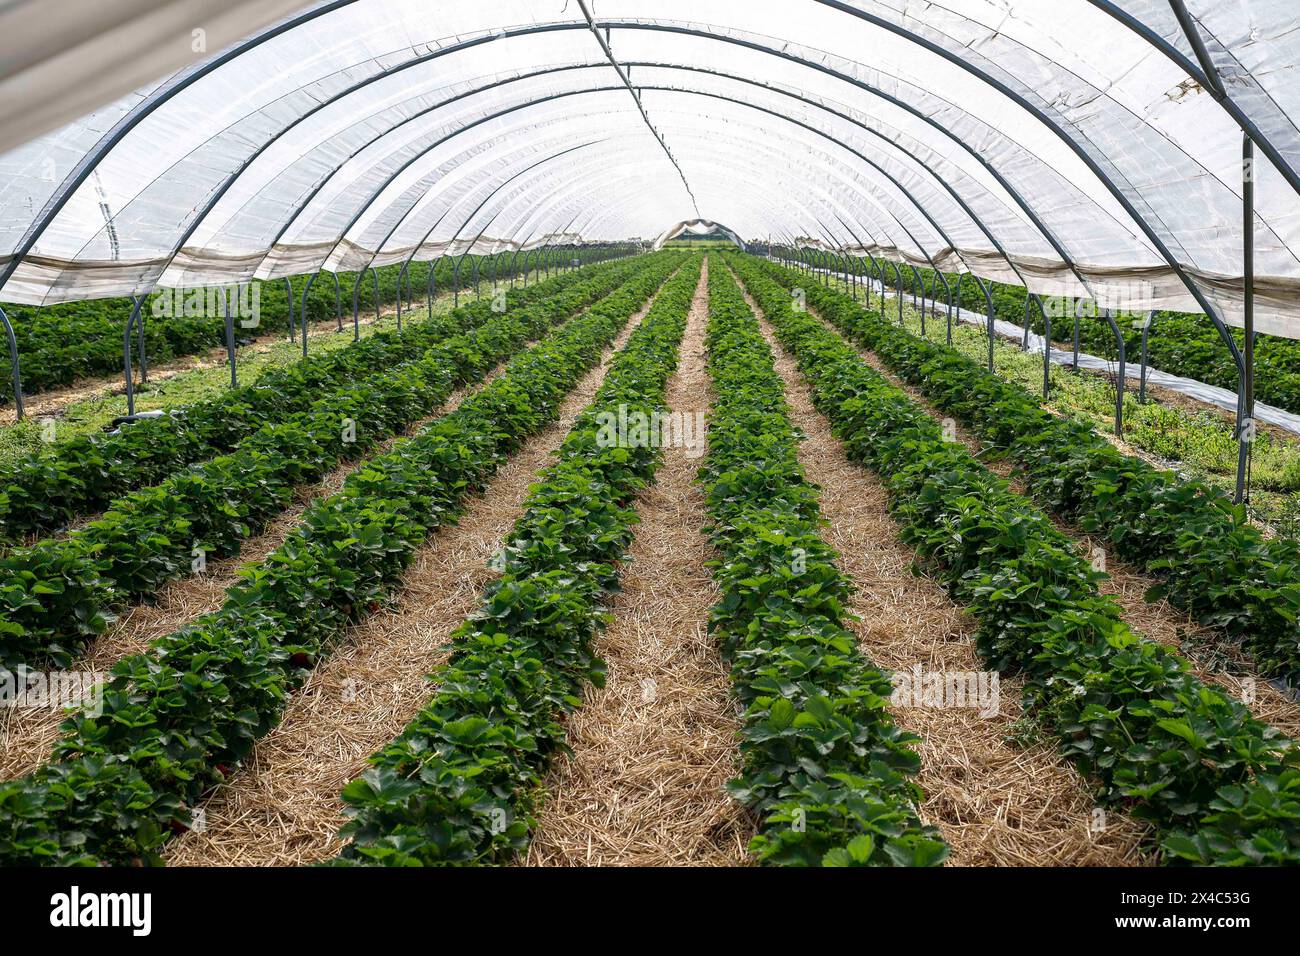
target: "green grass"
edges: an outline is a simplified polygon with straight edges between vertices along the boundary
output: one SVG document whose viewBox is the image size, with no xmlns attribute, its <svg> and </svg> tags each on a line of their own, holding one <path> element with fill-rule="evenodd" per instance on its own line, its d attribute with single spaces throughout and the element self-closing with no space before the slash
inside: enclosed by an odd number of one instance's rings
<svg viewBox="0 0 1300 956">
<path fill-rule="evenodd" d="M 1146 404 L 1139 404 L 1135 386 L 1125 391 L 1124 441 L 1173 467 L 1232 493 L 1235 488 L 1237 445 L 1232 424 L 1215 410 L 1194 411 L 1163 404 L 1149 396 Z M 1250 509 L 1255 520 L 1291 536 L 1300 531 L 1300 438 L 1284 439 L 1261 431 L 1253 450 Z M 1075 373 L 1053 362 L 1049 371 L 1051 409 L 1084 419 L 1105 434 L 1113 433 L 1115 388 L 1106 378 L 1089 372 Z M 995 366 L 1000 376 L 1039 396 L 1042 386 L 1042 354 L 1026 353 L 1004 338 L 995 342 Z M 987 333 L 980 328 L 954 322 L 953 347 L 983 363 L 987 358 Z M 920 336 L 920 312 L 906 301 L 903 315 L 907 329 Z M 944 334 L 944 320 L 927 318 L 928 339 L 941 342 Z M 896 319 L 898 305 L 890 298 L 886 314 Z"/>
</svg>

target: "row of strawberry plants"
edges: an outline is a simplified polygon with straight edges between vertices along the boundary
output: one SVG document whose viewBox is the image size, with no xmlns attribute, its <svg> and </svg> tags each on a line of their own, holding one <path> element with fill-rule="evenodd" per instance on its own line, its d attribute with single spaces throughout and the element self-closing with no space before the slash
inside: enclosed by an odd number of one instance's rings
<svg viewBox="0 0 1300 956">
<path fill-rule="evenodd" d="M 133 307 L 131 298 L 118 297 L 40 306 L 4 305 L 15 327 L 25 393 L 36 393 L 92 376 L 122 374 L 123 326 Z M 152 362 L 197 353 L 224 345 L 224 320 L 203 308 L 190 310 L 190 298 L 202 299 L 204 290 L 165 291 L 174 298 L 171 311 L 180 314 L 154 315 L 152 298 L 145 306 L 146 350 Z M 292 276 L 292 310 L 283 280 L 255 282 L 259 317 L 258 332 L 287 330 L 291 309 L 295 323 L 301 322 L 302 298 L 309 275 Z M 350 313 L 357 273 L 341 273 L 338 295 L 330 278 L 319 276 L 308 293 L 307 312 L 309 322 L 332 320 L 340 303 L 344 313 Z M 401 278 L 401 265 L 391 265 L 364 276 L 357 296 L 360 309 L 375 309 L 375 278 L 378 279 L 380 305 L 392 304 L 408 286 Z M 472 288 L 476 272 L 469 261 L 463 264 L 456 279 L 456 256 L 434 260 L 434 285 L 440 293 L 455 288 Z M 505 280 L 523 272 L 524 255 L 502 254 L 478 257 L 479 282 L 494 278 Z M 423 299 L 428 282 L 430 264 L 415 261 L 409 270 L 409 289 L 415 302 Z M 610 257 L 614 250 L 598 247 L 565 251 L 564 261 L 594 262 Z M 7 376 L 0 384 L 0 398 L 12 400 L 12 385 Z M 529 268 L 535 268 L 534 255 L 529 261 Z"/>
<path fill-rule="evenodd" d="M 352 839 L 337 862 L 344 865 L 449 865 L 500 862 L 527 846 L 545 766 L 565 739 L 560 715 L 579 706 L 583 685 L 603 683 L 604 666 L 595 653 L 594 638 L 604 618 L 603 599 L 617 586 L 620 562 L 632 538 L 637 518 L 632 499 L 652 478 L 662 455 L 650 442 L 615 443 L 601 439 L 600 413 L 650 416 L 661 406 L 701 271 L 698 257 L 666 286 L 609 371 L 593 404 L 580 416 L 559 451 L 559 458 L 528 495 L 524 512 L 503 545 L 504 574 L 488 588 L 480 610 L 457 631 L 454 657 L 435 677 L 440 686 L 435 696 L 395 741 L 371 758 L 372 768 L 342 791 L 352 819 L 343 833 Z"/>
<path fill-rule="evenodd" d="M 1225 343 L 1207 316 L 1200 313 L 1158 312 L 1148 335 L 1149 360 L 1154 367 L 1236 392 L 1239 383 L 1236 366 Z M 1300 412 L 1300 341 L 1259 333 L 1255 346 L 1256 396 L 1261 401 L 1294 412 Z M 996 318 L 1024 327 L 1027 293 L 1024 287 L 993 281 L 990 286 Z M 1080 347 L 1102 357 L 1117 357 L 1115 334 L 1104 318 L 1088 314 L 1079 320 Z M 989 307 L 979 280 L 972 274 L 946 276 L 954 291 L 954 303 L 983 315 Z M 902 269 L 904 295 L 921 292 L 941 302 L 946 301 L 943 286 L 931 269 L 918 268 L 920 283 L 914 279 L 911 268 Z M 1141 330 L 1135 320 L 1118 320 L 1130 364 L 1141 354 Z M 1053 339 L 1067 343 L 1072 337 L 1073 321 L 1072 317 L 1053 320 Z M 850 257 L 849 264 L 862 276 L 871 272 L 870 262 Z M 1041 335 L 1045 326 L 1036 308 L 1030 311 L 1031 330 Z M 889 289 L 899 285 L 891 267 L 883 269 Z M 1239 348 L 1244 345 L 1244 334 L 1239 328 L 1230 330 Z M 824 266 L 840 272 L 841 263 L 826 256 Z"/>
<path fill-rule="evenodd" d="M 682 259 L 671 253 L 643 260 L 643 269 L 627 284 L 511 361 L 504 373 L 449 414 L 351 475 L 339 493 L 312 505 L 290 539 L 228 591 L 223 607 L 118 664 L 103 696 L 102 713 L 71 717 L 53 761 L 26 777 L 0 785 L 0 865 L 157 863 L 165 839 L 191 822 L 190 809 L 247 755 L 254 742 L 278 723 L 286 699 L 352 623 L 377 610 L 379 599 L 397 583 L 427 535 L 456 516 L 467 494 L 482 487 L 523 440 L 555 419 L 562 398 L 600 358 L 604 348 Z"/>
<path fill-rule="evenodd" d="M 1062 752 L 1096 783 L 1099 799 L 1155 823 L 1167 859 L 1185 858 L 1207 863 L 1300 863 L 1300 781 L 1295 744 L 1252 716 L 1244 706 L 1198 680 L 1179 655 L 1134 633 L 1122 620 L 1117 604 L 1096 591 L 1099 577 L 1041 512 L 980 464 L 960 443 L 947 440 L 939 424 L 905 394 L 864 363 L 843 338 L 792 304 L 791 294 L 751 258 L 734 263 L 811 383 L 818 408 L 830 419 L 850 455 L 883 475 L 904 534 L 980 623 L 976 645 L 991 666 L 1020 672 L 1026 679 L 1025 703 L 1058 738 Z"/>
<path fill-rule="evenodd" d="M 712 572 L 723 599 L 711 611 L 710 628 L 720 641 L 744 715 L 741 736 L 742 772 L 729 791 L 761 819 L 749 850 L 763 863 L 786 865 L 937 865 L 947 856 L 947 846 L 916 817 L 921 791 L 911 779 L 920 762 L 911 745 L 920 739 L 897 728 L 888 710 L 891 678 L 864 659 L 843 620 L 851 583 L 835 566 L 836 554 L 821 537 L 817 488 L 808 481 L 797 458 L 801 436 L 789 420 L 782 381 L 757 322 L 728 271 L 719 267 L 710 276 L 709 364 L 715 396 L 709 434 L 709 453 L 700 477 L 707 491 L 711 541 L 721 555 Z"/>
<path fill-rule="evenodd" d="M 904 380 L 917 386 L 941 409 L 968 423 L 992 451 L 1018 463 L 1030 491 L 1039 502 L 1091 532 L 1103 533 L 1118 553 L 1163 579 L 1152 597 L 1165 596 L 1206 625 L 1218 628 L 1243 645 L 1265 675 L 1300 683 L 1300 542 L 1290 538 L 1266 538 L 1222 492 L 1119 451 L 1084 421 L 1056 416 L 1042 408 L 1037 398 L 953 349 L 919 339 L 839 293 L 816 287 L 807 291 L 809 303 L 842 332 L 876 352 Z M 791 272 L 775 273 L 787 287 L 797 280 Z"/>
<path fill-rule="evenodd" d="M 309 409 L 258 430 L 231 452 L 185 470 L 161 483 L 120 498 L 102 518 L 66 538 L 43 541 L 0 557 L 0 663 L 7 667 L 53 663 L 63 666 L 108 624 L 112 609 L 192 570 L 195 561 L 237 553 L 243 540 L 286 506 L 296 486 L 315 479 L 436 408 L 455 386 L 474 380 L 557 321 L 598 299 L 641 268 L 639 263 L 626 263 L 615 269 L 602 271 L 537 304 L 498 315 L 471 332 L 430 345 L 418 359 L 349 384 L 315 401 Z"/>
<path fill-rule="evenodd" d="M 308 408 L 319 396 L 374 372 L 414 358 L 441 339 L 476 327 L 492 315 L 492 301 L 485 300 L 408 325 L 404 330 L 378 333 L 346 348 L 268 372 L 251 383 L 169 415 L 131 423 L 110 434 L 78 435 L 0 469 L 0 535 L 11 537 L 54 530 L 78 515 L 89 514 L 130 490 L 155 483 L 184 466 L 232 449 L 255 430 Z M 507 308 L 532 303 L 563 290 L 585 273 L 570 273 L 507 295 Z"/>
</svg>

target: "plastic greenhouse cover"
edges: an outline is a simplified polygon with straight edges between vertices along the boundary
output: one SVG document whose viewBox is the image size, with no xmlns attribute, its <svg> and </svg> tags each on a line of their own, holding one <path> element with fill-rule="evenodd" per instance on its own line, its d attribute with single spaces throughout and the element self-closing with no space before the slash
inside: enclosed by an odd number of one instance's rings
<svg viewBox="0 0 1300 956">
<path fill-rule="evenodd" d="M 1042 295 L 1084 295 L 1111 309 L 1212 311 L 1230 325 L 1243 322 L 1243 129 L 1254 140 L 1256 329 L 1300 338 L 1300 87 L 1286 81 L 1300 54 L 1292 0 L 1058 0 L 1052 4 L 1025 0 L 546 0 L 326 0 L 313 4 L 112 0 L 97 11 L 98 31 L 139 38 L 205 30 L 225 45 L 170 76 L 142 79 L 139 56 L 101 56 L 76 94 L 92 113 L 0 154 L 0 299 L 32 304 L 147 292 L 159 284 L 193 286 L 560 243 L 662 238 L 669 223 L 716 222 L 745 240 L 813 244 L 1022 284 Z M 10 82 L 44 75 L 95 40 L 97 31 L 65 31 L 55 15 L 37 17 L 29 0 L 21 27 L 5 34 L 4 113 L 20 131 L 41 128 L 68 102 Z"/>
</svg>

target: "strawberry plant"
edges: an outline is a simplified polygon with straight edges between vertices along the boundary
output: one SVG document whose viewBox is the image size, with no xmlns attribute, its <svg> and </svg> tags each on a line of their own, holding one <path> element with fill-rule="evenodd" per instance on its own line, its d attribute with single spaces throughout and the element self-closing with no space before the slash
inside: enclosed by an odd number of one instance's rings
<svg viewBox="0 0 1300 956">
<path fill-rule="evenodd" d="M 230 591 L 222 608 L 158 642 L 147 652 L 122 661 L 104 692 L 103 714 L 70 718 L 53 761 L 27 777 L 0 784 L 0 864 L 158 863 L 158 850 L 173 831 L 173 820 L 188 827 L 191 807 L 228 774 L 257 739 L 277 723 L 287 695 L 303 682 L 311 666 L 397 581 L 428 533 L 455 515 L 466 495 L 484 484 L 519 443 L 554 419 L 563 396 L 599 359 L 603 348 L 681 259 L 669 254 L 644 261 L 644 268 L 624 286 L 511 361 L 504 374 L 423 431 L 351 475 L 340 493 L 311 505 L 298 531 Z"/>
<path fill-rule="evenodd" d="M 503 861 L 526 847 L 544 769 L 565 738 L 560 715 L 579 706 L 583 684 L 603 682 L 603 669 L 592 644 L 604 617 L 603 599 L 618 583 L 618 564 L 630 543 L 636 519 L 632 496 L 652 479 L 661 455 L 652 445 L 612 446 L 598 440 L 600 412 L 622 407 L 649 415 L 661 405 L 701 269 L 697 258 L 666 284 L 645 319 L 613 363 L 592 405 L 582 413 L 559 450 L 558 462 L 544 473 L 525 503 L 525 512 L 506 539 L 504 574 L 487 589 L 480 611 L 455 633 L 456 649 L 449 664 L 436 676 L 440 690 L 396 740 L 371 758 L 372 767 L 342 791 L 352 819 L 343 833 L 351 839 L 338 865 L 460 865 Z"/>
<path fill-rule="evenodd" d="M 16 586 L 0 591 L 0 662 L 8 666 L 53 662 L 63 667 L 87 641 L 102 631 L 111 609 L 191 570 L 195 550 L 218 557 L 238 552 L 240 542 L 286 506 L 295 485 L 316 479 L 344 459 L 358 457 L 383 438 L 434 410 L 457 384 L 471 382 L 555 322 L 603 294 L 637 266 L 632 264 L 599 273 L 533 306 L 498 315 L 478 329 L 429 348 L 421 359 L 377 374 L 314 402 L 308 410 L 253 433 L 233 453 L 210 460 L 121 500 L 99 520 L 70 537 L 15 551 L 0 559 L 0 579 Z M 57 600 L 37 600 L 36 587 L 46 588 Z"/>
<path fill-rule="evenodd" d="M 385 369 L 412 361 L 443 340 L 477 328 L 493 316 L 491 300 L 485 300 L 409 325 L 402 331 L 385 331 L 326 355 L 313 356 L 285 368 L 269 371 L 253 382 L 159 418 L 139 420 L 105 435 L 82 435 L 51 446 L 0 469 L 0 535 L 12 537 L 56 530 L 76 516 L 93 512 L 131 490 L 158 482 L 185 466 L 231 450 L 256 430 L 308 410 L 321 395 L 358 383 Z M 588 273 L 570 273 L 508 294 L 507 303 L 511 309 L 535 303 L 568 289 Z"/>
<path fill-rule="evenodd" d="M 1267 538 L 1249 522 L 1244 509 L 1210 486 L 1152 466 L 1137 457 L 1124 454 L 1084 422 L 1055 415 L 1042 408 L 1037 398 L 954 350 L 920 339 L 837 292 L 812 286 L 807 292 L 810 304 L 842 332 L 872 350 L 901 378 L 920 389 L 939 408 L 968 424 L 992 452 L 1016 462 L 1033 497 L 1063 517 L 1105 536 L 1117 553 L 1163 580 L 1151 598 L 1167 597 L 1205 625 L 1219 629 L 1241 643 L 1266 676 L 1300 684 L 1300 543 L 1291 538 Z M 774 273 L 788 286 L 794 276 Z"/>
<path fill-rule="evenodd" d="M 894 512 L 909 540 L 980 624 L 976 646 L 992 666 L 1021 673 L 1026 681 L 1025 705 L 1058 738 L 1062 750 L 1096 785 L 1098 798 L 1154 823 L 1167 858 L 1228 863 L 1253 854 L 1262 862 L 1300 862 L 1300 804 L 1290 772 L 1299 757 L 1295 743 L 1253 717 L 1242 704 L 1201 683 L 1177 654 L 1134 633 L 1122 620 L 1116 602 L 1097 594 L 1097 575 L 1043 515 L 986 469 L 961 444 L 947 440 L 931 416 L 862 361 L 842 338 L 813 317 L 792 308 L 790 291 L 770 278 L 769 269 L 750 258 L 734 262 L 811 384 L 816 405 L 831 420 L 849 455 L 884 475 Z"/>
<path fill-rule="evenodd" d="M 797 458 L 800 436 L 788 418 L 783 384 L 757 323 L 730 275 L 721 267 L 710 274 L 709 368 L 714 382 L 715 403 L 709 431 L 709 454 L 700 476 L 707 490 L 711 540 L 720 554 L 712 572 L 723 598 L 711 613 L 710 627 L 721 643 L 744 714 L 741 744 L 743 774 L 729 786 L 733 795 L 759 816 L 761 826 L 749 849 L 762 863 L 790 865 L 938 865 L 948 848 L 915 814 L 921 791 L 911 779 L 920 761 L 911 746 L 918 738 L 897 729 L 888 711 L 891 678 L 864 659 L 844 622 L 850 582 L 835 566 L 836 553 L 822 539 L 816 489 L 806 478 Z"/>
</svg>

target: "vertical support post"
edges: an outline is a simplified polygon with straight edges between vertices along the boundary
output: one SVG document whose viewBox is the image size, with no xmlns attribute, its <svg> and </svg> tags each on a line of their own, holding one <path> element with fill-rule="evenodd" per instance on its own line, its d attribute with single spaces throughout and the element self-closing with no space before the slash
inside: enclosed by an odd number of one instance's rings
<svg viewBox="0 0 1300 956">
<path fill-rule="evenodd" d="M 430 260 L 426 277 L 426 298 L 428 313 L 432 318 L 433 310 L 434 289 L 436 260 Z"/>
<path fill-rule="evenodd" d="M 294 296 L 291 279 L 286 276 L 283 280 L 285 285 L 288 314 L 289 341 L 295 341 Z M 307 334 L 304 321 L 303 335 Z"/>
<path fill-rule="evenodd" d="M 397 328 L 400 332 L 402 322 L 403 290 L 402 292 L 403 280 L 409 276 L 408 270 L 409 260 L 404 262 L 399 272 L 397 283 L 397 293 L 396 310 Z M 407 290 L 409 295 L 409 278 L 408 280 Z"/>
<path fill-rule="evenodd" d="M 1143 323 L 1141 339 L 1141 360 L 1139 394 L 1139 404 L 1145 404 L 1146 398 L 1147 374 L 1149 358 L 1149 350 L 1148 346 L 1150 329 L 1154 322 L 1156 313 L 1154 309 L 1148 313 L 1147 320 Z"/>
<path fill-rule="evenodd" d="M 360 272 L 355 275 L 353 293 L 353 319 L 354 341 L 358 341 L 360 336 L 359 331 L 359 297 L 362 284 L 367 266 Z"/>
<path fill-rule="evenodd" d="M 1238 441 L 1239 445 L 1236 487 L 1236 502 L 1245 504 L 1249 499 L 1248 484 L 1251 447 L 1255 437 L 1254 408 L 1254 257 L 1254 228 L 1255 178 L 1254 143 L 1248 133 L 1243 135 L 1242 149 L 1243 199 L 1243 266 L 1244 316 L 1243 325 L 1244 339 L 1243 360 L 1239 386 Z"/>
<path fill-rule="evenodd" d="M 994 307 L 991 288 L 991 282 L 977 275 L 976 279 L 984 292 L 987 306 L 988 358 L 988 371 L 995 372 L 995 322 Z"/>
<path fill-rule="evenodd" d="M 381 312 L 380 289 L 378 274 L 378 270 L 372 267 L 371 272 L 373 281 L 374 291 L 375 319 L 377 328 L 382 319 Z"/>
<path fill-rule="evenodd" d="M 1022 351 L 1027 351 L 1029 341 L 1033 300 L 1032 294 L 1026 288 L 1025 313 L 1022 340 Z"/>
<path fill-rule="evenodd" d="M 1079 364 L 1080 344 L 1080 310 L 1079 305 L 1076 301 L 1076 306 L 1074 310 L 1073 337 L 1073 357 L 1072 359 L 1074 371 L 1078 371 Z"/>
<path fill-rule="evenodd" d="M 1104 310 L 1104 315 L 1116 337 L 1118 361 L 1118 374 L 1116 386 L 1115 425 L 1115 432 L 1118 437 L 1123 437 L 1123 401 L 1126 384 L 1126 345 L 1122 332 L 1114 318 L 1112 311 L 1108 308 Z"/>
<path fill-rule="evenodd" d="M 337 332 L 343 332 L 343 317 L 341 291 L 341 285 L 337 272 L 330 272 L 333 279 L 335 290 Z"/>
<path fill-rule="evenodd" d="M 310 291 L 317 277 L 318 273 L 312 273 L 308 278 L 303 290 L 302 299 L 301 314 L 303 322 L 302 347 L 302 356 L 305 360 L 308 355 L 308 327 L 307 323 L 308 309 L 308 299 Z"/>
<path fill-rule="evenodd" d="M 234 326 L 229 291 L 224 287 L 218 287 L 222 298 L 226 341 L 227 351 L 231 374 L 231 388 L 238 388 L 237 367 Z"/>
<path fill-rule="evenodd" d="M 472 279 L 474 286 L 476 299 L 481 299 L 480 278 L 480 264 L 481 258 L 477 256 L 471 256 L 472 266 Z"/>
<path fill-rule="evenodd" d="M 1051 343 L 1051 315 L 1043 309 L 1041 301 L 1035 297 L 1039 311 L 1044 323 L 1044 354 L 1042 395 L 1045 401 L 1049 399 L 1050 391 Z"/>
<path fill-rule="evenodd" d="M 461 266 L 466 254 L 462 254 L 457 260 L 454 267 L 453 273 L 454 307 L 459 307 L 460 283 L 459 278 Z"/>
<path fill-rule="evenodd" d="M 22 390 L 20 364 L 16 338 L 12 325 L 4 309 L 0 306 L 0 321 L 3 325 L 6 335 L 11 365 L 11 374 L 15 397 L 16 420 L 21 421 L 25 416 L 25 411 Z"/>
<path fill-rule="evenodd" d="M 902 272 L 899 264 L 895 262 L 891 262 L 896 276 L 896 294 L 898 310 L 898 317 L 900 326 L 905 325 L 904 312 L 904 300 Z"/>
<path fill-rule="evenodd" d="M 127 415 L 135 415 L 135 399 L 132 364 L 132 331 L 141 313 L 145 295 L 136 295 L 133 300 L 133 306 L 124 330 L 124 345 L 123 350 L 125 387 L 127 403 Z"/>
</svg>

